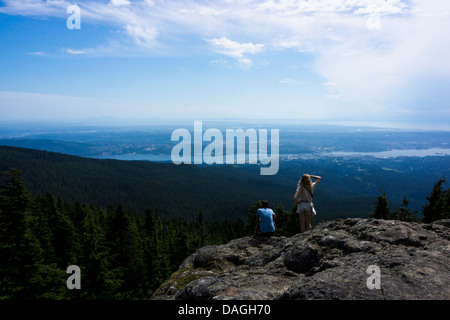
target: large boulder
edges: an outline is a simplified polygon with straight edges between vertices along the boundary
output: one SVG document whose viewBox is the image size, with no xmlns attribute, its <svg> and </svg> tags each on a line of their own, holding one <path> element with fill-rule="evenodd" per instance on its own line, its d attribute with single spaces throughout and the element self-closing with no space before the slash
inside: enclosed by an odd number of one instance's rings
<svg viewBox="0 0 450 320">
<path fill-rule="evenodd" d="M 203 247 L 187 258 L 180 267 L 153 295 L 153 299 L 256 299 L 260 300 L 275 299 L 450 299 L 450 220 L 444 220 L 431 224 L 410 223 L 392 220 L 384 220 L 352 218 L 344 220 L 334 220 L 322 223 L 307 232 L 290 237 L 246 237 L 233 240 L 223 245 Z"/>
</svg>

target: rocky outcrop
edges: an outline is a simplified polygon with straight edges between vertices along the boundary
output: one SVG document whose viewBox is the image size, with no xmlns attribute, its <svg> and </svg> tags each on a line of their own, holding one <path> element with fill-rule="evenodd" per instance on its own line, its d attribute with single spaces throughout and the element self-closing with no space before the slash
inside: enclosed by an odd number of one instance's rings
<svg viewBox="0 0 450 320">
<path fill-rule="evenodd" d="M 432 224 L 405 223 L 400 221 L 352 218 L 344 220 L 335 220 L 319 224 L 310 231 L 290 237 L 248 237 L 232 240 L 227 244 L 200 248 L 183 262 L 178 271 L 155 292 L 153 299 L 314 299 L 450 299 L 450 220 L 442 220 Z"/>
</svg>

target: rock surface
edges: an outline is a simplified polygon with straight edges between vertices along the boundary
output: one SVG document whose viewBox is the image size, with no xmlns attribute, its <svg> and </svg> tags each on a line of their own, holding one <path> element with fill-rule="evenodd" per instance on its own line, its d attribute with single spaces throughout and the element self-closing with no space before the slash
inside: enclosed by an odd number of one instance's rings
<svg viewBox="0 0 450 320">
<path fill-rule="evenodd" d="M 259 300 L 282 299 L 450 299 L 450 220 L 443 220 L 430 224 L 407 223 L 399 221 L 350 218 L 352 219 L 330 221 L 320 224 L 307 232 L 290 237 L 246 237 L 233 240 L 227 244 L 200 248 L 183 262 L 178 270 L 154 294 L 153 299 L 240 299 Z M 378 266 L 380 273 L 378 278 L 367 269 L 371 266 Z M 368 289 L 376 283 L 380 284 L 379 288 Z"/>
</svg>

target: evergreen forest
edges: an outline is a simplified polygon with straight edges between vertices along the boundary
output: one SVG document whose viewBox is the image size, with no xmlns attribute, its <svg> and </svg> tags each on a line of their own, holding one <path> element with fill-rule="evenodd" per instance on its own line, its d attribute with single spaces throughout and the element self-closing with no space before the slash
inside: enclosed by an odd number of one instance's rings
<svg viewBox="0 0 450 320">
<path fill-rule="evenodd" d="M 245 234 L 245 223 L 241 220 L 205 223 L 201 210 L 195 221 L 187 221 L 179 218 L 165 221 L 150 208 L 140 215 L 126 210 L 121 205 L 104 209 L 87 204 L 65 202 L 51 194 L 32 196 L 24 184 L 18 170 L 3 172 L 0 197 L 0 299 L 17 299 L 21 300 L 38 299 L 99 299 L 103 300 L 116 299 L 149 299 L 153 291 L 177 269 L 182 260 L 198 248 L 205 245 L 222 243 Z M 74 289 L 69 290 L 66 284 L 69 275 L 66 271 L 70 265 L 78 265 L 81 270 L 81 290 Z"/>
</svg>

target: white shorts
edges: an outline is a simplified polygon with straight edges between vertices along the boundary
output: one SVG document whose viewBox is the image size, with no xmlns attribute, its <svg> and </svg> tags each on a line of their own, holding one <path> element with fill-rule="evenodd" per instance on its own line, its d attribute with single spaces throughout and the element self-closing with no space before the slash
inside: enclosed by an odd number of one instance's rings
<svg viewBox="0 0 450 320">
<path fill-rule="evenodd" d="M 297 209 L 297 213 L 302 213 L 300 212 L 305 211 L 307 212 L 303 212 L 307 214 L 312 214 L 310 204 L 309 202 L 300 202 L 298 205 Z"/>
</svg>

